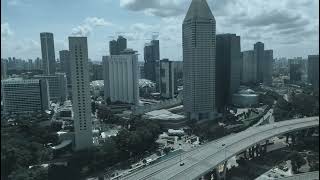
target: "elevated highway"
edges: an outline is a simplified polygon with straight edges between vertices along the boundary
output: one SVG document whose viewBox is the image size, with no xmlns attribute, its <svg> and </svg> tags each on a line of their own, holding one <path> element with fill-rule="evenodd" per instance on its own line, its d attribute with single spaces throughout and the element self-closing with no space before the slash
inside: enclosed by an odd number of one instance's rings
<svg viewBox="0 0 320 180">
<path fill-rule="evenodd" d="M 200 178 L 220 165 L 225 163 L 230 158 L 242 152 L 255 145 L 271 138 L 272 137 L 291 132 L 299 130 L 311 128 L 319 126 L 319 116 L 315 117 L 311 117 L 284 121 L 266 125 L 260 126 L 243 131 L 239 133 L 227 136 L 215 141 L 210 142 L 202 146 L 183 153 L 181 154 L 181 158 L 184 165 L 180 166 L 180 155 L 175 156 L 144 168 L 123 177 L 120 179 L 133 180 L 191 180 Z"/>
<path fill-rule="evenodd" d="M 319 180 L 319 171 L 314 171 L 316 172 L 310 172 L 306 173 L 298 174 L 294 176 L 287 177 L 281 178 L 278 179 L 281 180 Z"/>
</svg>

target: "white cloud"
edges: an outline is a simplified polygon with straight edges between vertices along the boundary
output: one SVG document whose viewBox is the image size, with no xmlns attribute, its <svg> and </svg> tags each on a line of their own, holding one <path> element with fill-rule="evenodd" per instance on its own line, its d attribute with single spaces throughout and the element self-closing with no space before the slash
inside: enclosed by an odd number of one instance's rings
<svg viewBox="0 0 320 180">
<path fill-rule="evenodd" d="M 6 40 L 8 37 L 13 35 L 13 32 L 10 27 L 8 23 L 6 22 L 4 23 L 2 23 L 1 26 L 1 39 Z"/>
<path fill-rule="evenodd" d="M 112 26 L 114 25 L 110 22 L 109 22 L 102 18 L 94 17 L 89 17 L 85 19 L 82 24 L 72 29 L 72 33 L 70 33 L 74 36 L 89 36 L 91 32 L 92 32 L 95 27 L 106 26 Z"/>
</svg>

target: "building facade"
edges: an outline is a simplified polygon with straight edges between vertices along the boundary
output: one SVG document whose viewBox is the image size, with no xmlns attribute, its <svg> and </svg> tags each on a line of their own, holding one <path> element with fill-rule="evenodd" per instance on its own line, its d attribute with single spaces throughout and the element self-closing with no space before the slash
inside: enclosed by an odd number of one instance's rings
<svg viewBox="0 0 320 180">
<path fill-rule="evenodd" d="M 175 90 L 174 79 L 175 81 L 174 74 L 174 66 L 173 62 L 168 60 L 169 59 L 164 59 L 160 61 L 160 93 L 162 97 L 167 98 L 173 98 L 174 96 Z"/>
<path fill-rule="evenodd" d="M 303 69 L 302 58 L 297 58 L 293 59 L 289 59 L 289 66 L 290 82 L 293 83 L 300 82 L 302 79 L 302 71 Z"/>
<path fill-rule="evenodd" d="M 120 102 L 134 104 L 138 104 L 139 99 L 138 76 L 138 54 L 134 51 L 131 50 L 125 54 L 108 56 L 103 56 L 104 87 L 106 102 L 110 100 L 111 102 L 115 102 L 119 101 Z"/>
<path fill-rule="evenodd" d="M 241 82 L 244 83 L 256 83 L 257 81 L 257 62 L 255 58 L 254 57 L 254 51 L 252 50 L 248 50 L 250 51 L 243 51 L 242 54 L 242 73 L 241 78 L 242 76 Z"/>
<path fill-rule="evenodd" d="M 236 34 L 220 34 L 216 36 L 216 84 L 220 85 L 216 87 L 216 106 L 219 112 L 223 112 L 227 104 L 231 103 L 232 98 L 232 94 L 236 92 L 240 85 L 240 58 L 241 54 L 240 47 L 240 36 L 236 36 Z"/>
<path fill-rule="evenodd" d="M 74 114 L 74 119 L 75 141 L 75 150 L 87 149 L 91 147 L 93 142 L 92 137 L 92 131 L 91 108 L 91 103 L 89 87 L 90 87 L 89 81 L 88 62 L 88 56 L 87 37 L 69 37 L 69 45 L 71 68 L 72 90 L 72 106 Z"/>
<path fill-rule="evenodd" d="M 34 78 L 39 79 L 47 80 L 48 82 L 49 92 L 50 100 L 53 101 L 58 102 L 62 102 L 66 101 L 67 95 L 67 81 L 66 74 L 64 73 L 56 73 L 53 75 L 35 75 Z"/>
<path fill-rule="evenodd" d="M 70 85 L 71 83 L 71 75 L 70 58 L 70 54 L 69 50 L 61 50 L 60 52 L 59 50 L 60 61 L 62 69 L 61 68 L 62 72 L 66 73 L 67 80 L 67 84 Z"/>
<path fill-rule="evenodd" d="M 1 80 L 8 78 L 7 77 L 7 63 L 8 63 L 6 59 L 1 59 Z"/>
<path fill-rule="evenodd" d="M 122 51 L 124 51 L 127 47 L 127 39 L 122 36 L 118 36 L 118 39 L 117 40 L 113 40 L 109 42 L 109 49 L 110 55 L 120 55 Z"/>
<path fill-rule="evenodd" d="M 309 83 L 311 83 L 314 89 L 315 90 L 319 89 L 319 55 L 309 55 L 308 58 L 308 79 Z"/>
<path fill-rule="evenodd" d="M 191 4 L 183 22 L 182 29 L 183 55 L 183 73 L 184 81 L 183 93 L 184 101 L 183 100 L 184 110 L 188 119 L 203 120 L 214 119 L 216 112 L 215 100 L 216 92 L 216 75 L 215 71 L 216 57 L 216 24 L 215 19 L 206 1 L 204 0 L 192 0 Z"/>
<path fill-rule="evenodd" d="M 156 85 L 159 85 L 160 76 L 159 78 L 160 72 L 160 67 L 159 65 L 160 57 L 159 40 L 152 40 L 151 42 L 146 44 L 144 48 L 144 59 L 145 63 L 144 65 L 145 79 L 148 79 L 158 84 Z"/>
<path fill-rule="evenodd" d="M 32 79 L 27 80 L 20 78 L 13 79 L 1 80 L 1 86 L 3 95 L 4 113 L 26 113 L 42 111 L 48 110 L 49 106 L 49 99 L 48 84 L 46 80 Z"/>
<path fill-rule="evenodd" d="M 264 53 L 264 61 L 263 78 L 263 84 L 267 86 L 271 86 L 272 84 L 272 80 L 273 64 L 273 50 L 265 50 Z"/>
<path fill-rule="evenodd" d="M 261 83 L 263 82 L 263 78 L 264 62 L 264 43 L 260 42 L 258 42 L 254 44 L 254 58 L 257 63 L 257 80 L 260 84 Z"/>
<path fill-rule="evenodd" d="M 45 32 L 41 33 L 40 32 L 41 48 L 42 58 L 43 64 L 42 62 L 43 73 L 46 74 L 54 74 L 56 71 L 56 62 L 55 57 L 54 40 L 53 33 Z"/>
</svg>

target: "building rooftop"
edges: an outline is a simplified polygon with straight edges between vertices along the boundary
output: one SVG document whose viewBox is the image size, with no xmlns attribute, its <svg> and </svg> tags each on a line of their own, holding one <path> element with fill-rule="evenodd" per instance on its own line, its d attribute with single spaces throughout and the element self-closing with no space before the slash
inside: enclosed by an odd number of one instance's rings
<svg viewBox="0 0 320 180">
<path fill-rule="evenodd" d="M 206 1 L 207 0 L 192 0 L 191 4 L 185 17 L 184 21 L 187 21 L 191 19 L 197 19 L 210 20 L 214 20 L 214 17 Z"/>
</svg>

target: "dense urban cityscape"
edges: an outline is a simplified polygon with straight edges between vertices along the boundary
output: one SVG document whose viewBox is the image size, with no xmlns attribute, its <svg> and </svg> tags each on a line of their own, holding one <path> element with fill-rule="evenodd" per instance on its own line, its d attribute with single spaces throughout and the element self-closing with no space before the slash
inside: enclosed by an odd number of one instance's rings
<svg viewBox="0 0 320 180">
<path fill-rule="evenodd" d="M 180 2 L 186 8 L 177 10 L 184 19 L 178 23 L 181 42 L 176 49 L 169 50 L 160 43 L 176 43 L 170 38 L 159 38 L 163 32 L 149 31 L 142 48 L 138 43 L 132 43 L 132 34 L 121 32 L 104 41 L 102 57 L 92 59 L 91 47 L 97 47 L 90 40 L 90 33 L 71 33 L 67 38 L 67 46 L 57 48 L 55 30 L 36 29 L 40 44 L 37 50 L 41 57 L 17 57 L 22 54 L 12 55 L 19 49 L 5 50 L 6 43 L 13 43 L 5 38 L 13 34 L 2 18 L 1 25 L 1 52 L 6 56 L 1 55 L 1 180 L 144 180 L 185 180 L 190 179 L 217 180 L 253 180 L 296 179 L 315 180 L 319 178 L 319 51 L 304 51 L 300 57 L 281 57 L 278 48 L 258 36 L 250 45 L 243 49 L 243 43 L 249 37 L 235 30 L 221 31 L 221 26 L 230 26 L 227 22 L 219 22 L 221 14 L 211 7 L 220 5 L 212 0 L 189 0 Z M 130 0 L 120 0 L 120 5 L 135 11 L 140 11 L 139 7 L 135 7 L 140 1 L 146 8 L 145 15 L 164 17 L 174 14 L 169 6 L 171 1 L 153 0 L 148 1 Z M 98 18 L 90 18 L 99 26 L 115 26 Z M 268 23 L 272 26 L 288 24 L 274 17 Z M 10 0 L 6 6 L 16 6 L 23 2 Z M 317 49 L 319 38 L 319 25 L 314 35 L 317 36 Z M 170 5 L 180 5 L 178 0 Z M 87 23 L 86 30 L 93 30 Z M 27 4 L 20 4 L 26 8 L 31 8 Z M 158 4 L 161 9 L 152 9 Z M 238 20 L 244 21 L 239 13 Z M 174 55 L 167 55 L 166 49 Z M 290 27 L 284 29 L 289 33 Z M 300 4 L 296 8 L 304 6 Z M 319 15 L 315 20 L 319 21 Z"/>
</svg>

